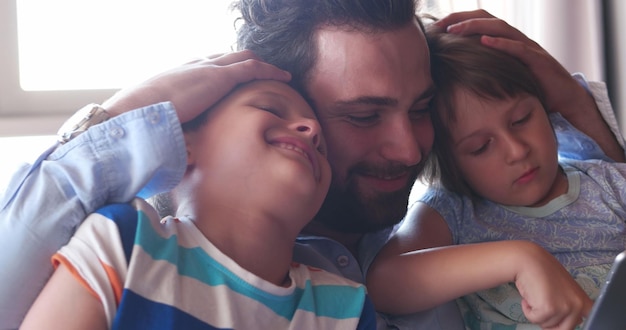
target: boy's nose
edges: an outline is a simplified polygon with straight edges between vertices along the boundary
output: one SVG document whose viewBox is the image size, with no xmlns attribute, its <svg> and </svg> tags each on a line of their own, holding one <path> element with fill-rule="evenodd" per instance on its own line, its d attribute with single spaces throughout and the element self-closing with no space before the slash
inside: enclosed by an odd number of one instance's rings
<svg viewBox="0 0 626 330">
<path fill-rule="evenodd" d="M 310 138 L 312 143 L 315 148 L 319 147 L 321 140 L 321 128 L 317 120 L 313 119 L 306 118 L 299 120 L 296 125 L 295 130 L 302 133 L 309 138 Z"/>
</svg>

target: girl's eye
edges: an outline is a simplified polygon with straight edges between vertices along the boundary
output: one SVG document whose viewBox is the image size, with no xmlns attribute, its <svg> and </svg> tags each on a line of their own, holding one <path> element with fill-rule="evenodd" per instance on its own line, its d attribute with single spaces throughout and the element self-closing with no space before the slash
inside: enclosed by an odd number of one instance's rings
<svg viewBox="0 0 626 330">
<path fill-rule="evenodd" d="M 517 120 L 512 123 L 513 126 L 517 126 L 526 123 L 531 118 L 531 114 L 533 113 L 528 113 L 528 114 L 521 118 L 522 119 Z"/>
<path fill-rule="evenodd" d="M 477 148 L 471 151 L 470 152 L 471 155 L 476 156 L 477 156 L 485 152 L 488 148 L 491 142 L 491 139 Z"/>
</svg>

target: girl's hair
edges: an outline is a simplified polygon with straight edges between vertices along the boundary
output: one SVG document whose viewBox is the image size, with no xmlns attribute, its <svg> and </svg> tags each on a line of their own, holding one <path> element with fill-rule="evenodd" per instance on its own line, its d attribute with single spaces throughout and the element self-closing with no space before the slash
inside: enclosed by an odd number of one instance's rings
<svg viewBox="0 0 626 330">
<path fill-rule="evenodd" d="M 502 100 L 526 94 L 537 97 L 545 108 L 545 98 L 539 85 L 528 67 L 517 59 L 509 55 L 482 45 L 478 37 L 474 36 L 468 37 L 442 32 L 433 25 L 428 28 L 426 33 L 431 55 L 431 70 L 434 82 L 437 89 L 436 95 L 432 102 L 432 118 L 435 134 L 435 139 L 432 156 L 429 160 L 428 166 L 423 172 L 422 179 L 431 184 L 441 183 L 448 190 L 476 198 L 475 194 L 465 181 L 454 161 L 450 136 L 447 124 L 456 121 L 454 98 L 455 91 L 461 88 L 481 98 L 492 100 Z"/>
</svg>

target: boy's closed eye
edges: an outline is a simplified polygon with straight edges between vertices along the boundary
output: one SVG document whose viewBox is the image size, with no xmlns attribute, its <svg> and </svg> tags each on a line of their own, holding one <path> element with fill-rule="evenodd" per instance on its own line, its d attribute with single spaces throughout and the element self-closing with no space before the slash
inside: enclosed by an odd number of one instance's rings
<svg viewBox="0 0 626 330">
<path fill-rule="evenodd" d="M 267 104 L 255 104 L 257 105 L 253 105 L 253 107 L 270 113 L 278 117 L 281 117 L 281 112 L 274 106 Z"/>
</svg>

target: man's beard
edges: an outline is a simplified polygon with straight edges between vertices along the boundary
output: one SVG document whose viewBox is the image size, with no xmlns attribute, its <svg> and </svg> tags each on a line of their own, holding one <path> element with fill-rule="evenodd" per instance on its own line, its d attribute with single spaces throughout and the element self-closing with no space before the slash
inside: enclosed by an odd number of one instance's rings
<svg viewBox="0 0 626 330">
<path fill-rule="evenodd" d="M 382 192 L 372 196 L 365 196 L 358 188 L 355 180 L 348 180 L 343 188 L 334 182 L 332 183 L 323 205 L 313 220 L 317 221 L 336 231 L 346 233 L 365 233 L 374 232 L 394 225 L 400 222 L 406 214 L 410 192 L 418 174 L 423 169 L 420 164 L 409 168 L 402 166 L 403 170 L 407 171 L 409 175 L 406 186 L 395 192 Z"/>
</svg>

